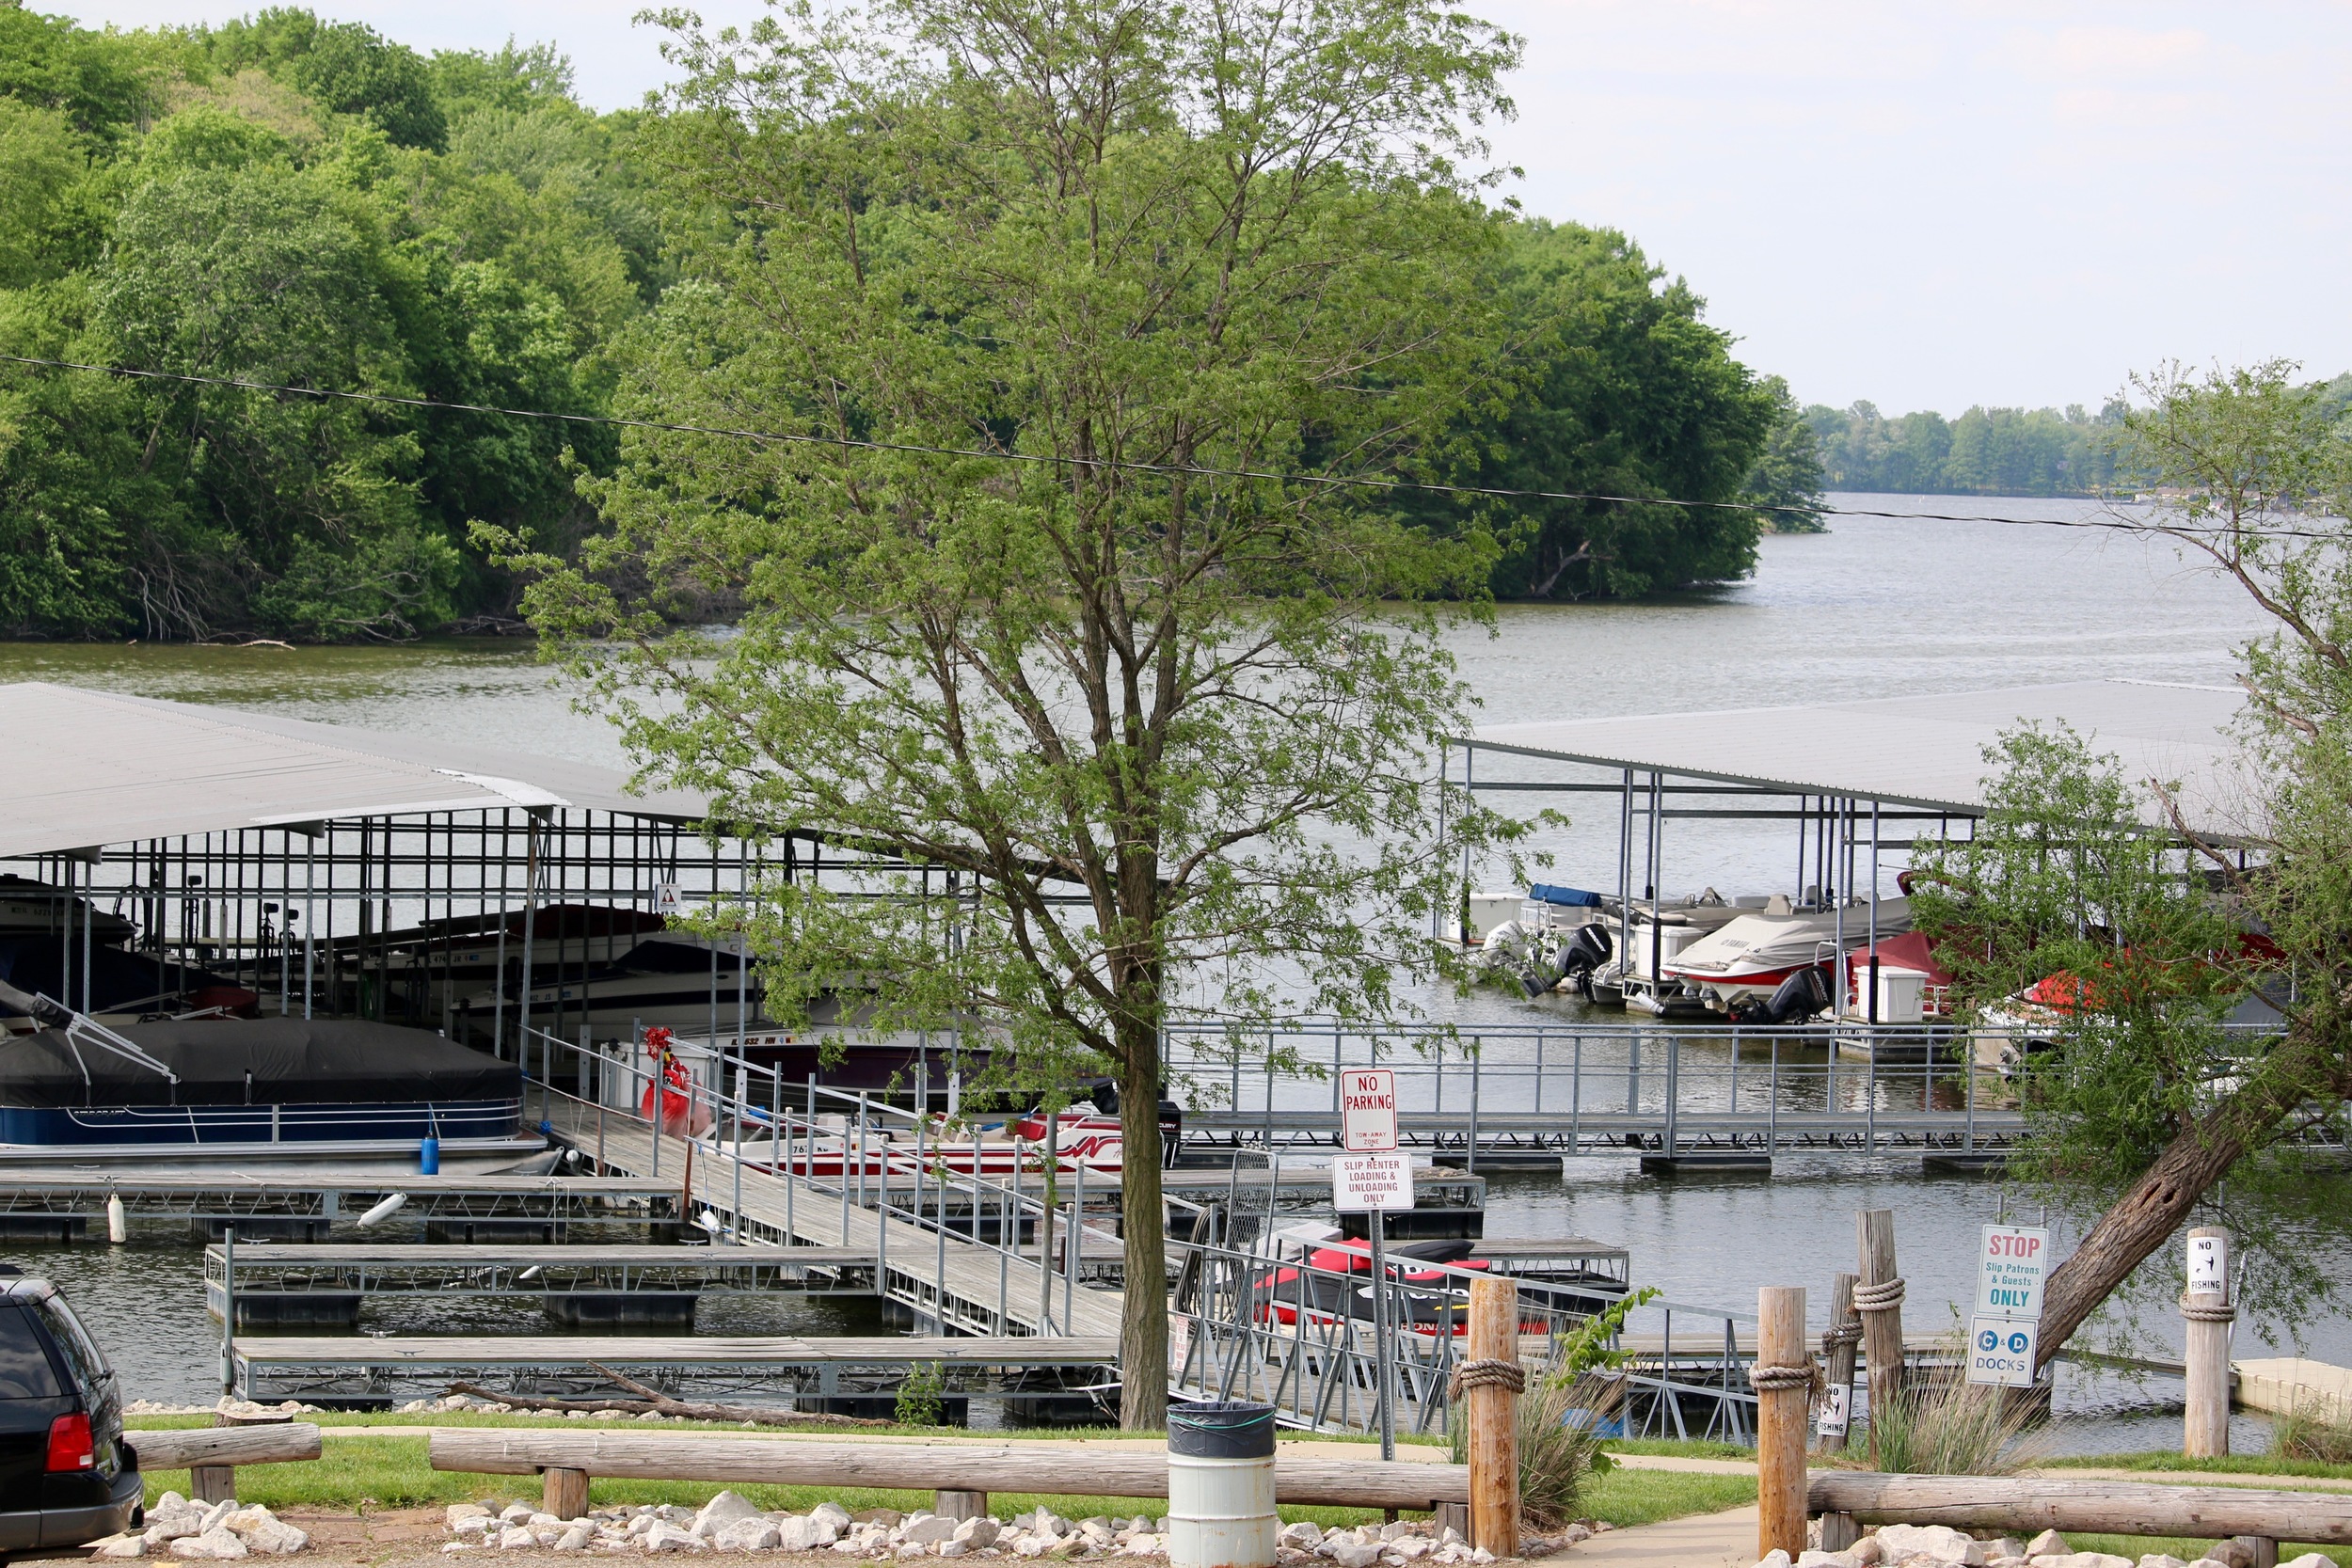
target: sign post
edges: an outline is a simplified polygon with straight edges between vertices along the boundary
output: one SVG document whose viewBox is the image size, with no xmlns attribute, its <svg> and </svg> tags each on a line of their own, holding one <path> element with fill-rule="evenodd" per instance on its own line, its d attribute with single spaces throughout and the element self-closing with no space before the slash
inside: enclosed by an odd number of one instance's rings
<svg viewBox="0 0 2352 1568">
<path fill-rule="evenodd" d="M 2035 1377 L 2039 1333 L 2049 1259 L 2048 1232 L 2045 1228 L 1994 1225 L 1982 1227 L 1978 1258 L 1978 1287 L 1970 1323 L 1966 1382 L 2003 1386 L 2031 1386 Z"/>
<path fill-rule="evenodd" d="M 1413 1207 L 1413 1181 L 1409 1158 L 1397 1153 L 1396 1105 L 1393 1070 L 1382 1069 L 1350 1069 L 1342 1072 L 1343 1151 L 1333 1159 L 1334 1204 L 1338 1212 L 1367 1212 L 1373 1282 L 1377 1419 L 1383 1461 L 1394 1460 L 1392 1341 L 1389 1320 L 1385 1250 L 1386 1212 Z"/>
</svg>

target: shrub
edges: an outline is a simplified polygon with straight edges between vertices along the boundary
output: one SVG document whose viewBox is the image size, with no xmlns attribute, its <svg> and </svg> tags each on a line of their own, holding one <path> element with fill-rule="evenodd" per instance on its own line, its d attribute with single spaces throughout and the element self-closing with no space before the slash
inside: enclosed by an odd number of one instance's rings
<svg viewBox="0 0 2352 1568">
<path fill-rule="evenodd" d="M 1965 1365 L 1965 1340 L 1955 1335 L 1944 1359 L 1954 1369 L 1949 1378 L 1907 1380 L 1901 1393 L 1869 1413 L 1869 1446 L 1865 1452 L 1840 1455 L 1837 1462 L 1849 1467 L 1917 1474 L 2009 1475 L 2046 1458 L 2054 1444 L 2047 1426 L 2029 1434 L 2035 1413 L 2025 1401 L 2010 1399 L 2005 1387 L 1966 1383 L 1958 1370 Z"/>
<path fill-rule="evenodd" d="M 2278 1418 L 2272 1428 L 2272 1451 L 2280 1457 L 2336 1465 L 2352 1465 L 2352 1424 L 2334 1418 L 2322 1407 L 2302 1405 Z"/>
</svg>

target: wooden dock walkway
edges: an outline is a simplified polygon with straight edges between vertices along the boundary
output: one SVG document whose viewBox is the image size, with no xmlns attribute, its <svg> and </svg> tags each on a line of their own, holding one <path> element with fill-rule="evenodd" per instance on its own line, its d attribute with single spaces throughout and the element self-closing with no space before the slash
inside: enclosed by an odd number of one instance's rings
<svg viewBox="0 0 2352 1568">
<path fill-rule="evenodd" d="M 622 1219 L 644 1223 L 649 1205 L 676 1196 L 676 1184 L 635 1177 L 422 1175 L 389 1173 L 362 1179 L 304 1174 L 217 1172 L 110 1174 L 93 1167 L 34 1175 L 0 1174 L 0 1215 L 46 1215 L 103 1219 L 110 1197 L 119 1197 L 132 1216 L 229 1220 L 250 1217 L 339 1220 L 362 1214 L 384 1196 L 404 1194 L 407 1217 L 475 1219 Z"/>
<path fill-rule="evenodd" d="M 746 1141 L 740 1178 L 740 1213 L 736 1212 L 737 1166 L 724 1151 L 714 1159 L 710 1146 L 655 1132 L 649 1121 L 623 1110 L 596 1106 L 533 1083 L 526 1092 L 556 1137 L 642 1180 L 657 1169 L 691 1210 L 733 1216 L 738 1233 L 775 1242 L 851 1250 L 875 1258 L 883 1295 L 908 1307 L 937 1333 L 980 1335 L 1072 1335 L 1117 1339 L 1123 1292 L 1097 1285 L 1068 1288 L 1059 1276 L 1048 1282 L 1033 1251 L 1023 1257 L 894 1217 L 888 1219 L 808 1179 L 753 1167 L 766 1151 L 762 1142 Z M 1082 1257 L 1094 1249 L 1082 1240 Z"/>
<path fill-rule="evenodd" d="M 938 1365 L 948 1385 L 960 1389 L 1021 1387 L 1033 1370 L 1106 1367 L 1117 1361 L 1116 1338 L 1047 1336 L 972 1337 L 951 1338 L 753 1337 L 747 1338 L 450 1335 L 423 1337 L 241 1338 L 232 1344 L 237 1387 L 246 1397 L 383 1401 L 400 1385 L 440 1390 L 453 1381 L 605 1388 L 623 1399 L 596 1369 L 609 1368 L 642 1382 L 676 1389 L 688 1386 L 721 1392 L 827 1397 L 887 1389 L 912 1367 Z"/>
</svg>

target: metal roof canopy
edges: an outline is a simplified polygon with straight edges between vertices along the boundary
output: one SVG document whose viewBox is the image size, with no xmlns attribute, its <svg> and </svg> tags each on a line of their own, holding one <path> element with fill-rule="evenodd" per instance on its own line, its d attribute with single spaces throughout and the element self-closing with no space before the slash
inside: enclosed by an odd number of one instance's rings
<svg viewBox="0 0 2352 1568">
<path fill-rule="evenodd" d="M 1817 705 L 1489 726 L 1454 742 L 1470 750 L 1716 782 L 1744 789 L 1876 801 L 1971 817 L 1985 815 L 1985 786 L 1994 766 L 1986 756 L 2004 733 L 2027 723 L 2069 724 L 2095 752 L 2115 755 L 2128 780 L 2178 784 L 2177 800 L 2189 826 L 2220 839 L 2254 833 L 2249 756 L 2231 734 L 2245 706 L 2244 693 L 2231 689 L 2126 680 L 2101 680 Z M 1478 781 L 1472 787 L 1510 789 L 1512 781 Z"/>
<path fill-rule="evenodd" d="M 11 736 L 11 760 L 0 787 L 0 860 L 182 835 L 379 816 L 568 806 L 675 821 L 699 821 L 707 807 L 702 797 L 677 792 L 632 794 L 621 770 L 396 735 L 37 682 L 0 684 L 0 732 Z"/>
</svg>

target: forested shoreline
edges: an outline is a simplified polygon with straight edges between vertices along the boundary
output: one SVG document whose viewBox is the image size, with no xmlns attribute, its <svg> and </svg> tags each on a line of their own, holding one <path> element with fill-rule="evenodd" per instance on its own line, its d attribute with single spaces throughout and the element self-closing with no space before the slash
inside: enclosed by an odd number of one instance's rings
<svg viewBox="0 0 2352 1568">
<path fill-rule="evenodd" d="M 0 363 L 0 636 L 353 641 L 515 626 L 517 586 L 477 540 L 516 536 L 562 555 L 605 526 L 578 483 L 610 474 L 622 451 L 614 429 L 377 402 L 295 397 L 227 381 L 601 417 L 713 278 L 706 259 L 757 237 L 743 216 L 698 205 L 646 150 L 659 107 L 600 114 L 580 104 L 553 46 L 425 55 L 362 25 L 278 8 L 212 28 L 95 31 L 0 0 L 0 354 L 210 380 L 145 379 Z M 1620 232 L 1495 212 L 1486 290 L 1497 305 L 1487 372 L 1441 442 L 1396 456 L 1393 477 L 1477 489 L 1589 494 L 1631 499 L 1515 499 L 1407 487 L 1375 505 L 1419 528 L 1492 536 L 1491 593 L 1508 599 L 1628 597 L 1744 577 L 1763 531 L 1813 529 L 1826 490 L 2082 496 L 2117 487 L 2110 439 L 2118 411 L 1974 408 L 1958 418 L 1799 405 L 1782 380 L 1742 363 L 1694 290 Z"/>
</svg>

